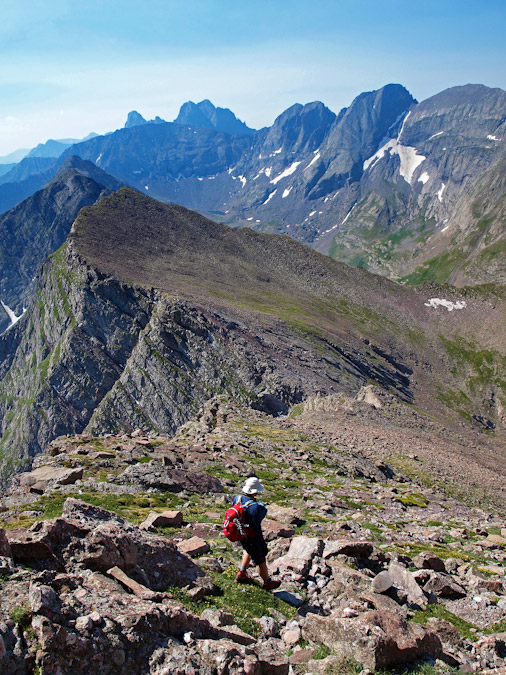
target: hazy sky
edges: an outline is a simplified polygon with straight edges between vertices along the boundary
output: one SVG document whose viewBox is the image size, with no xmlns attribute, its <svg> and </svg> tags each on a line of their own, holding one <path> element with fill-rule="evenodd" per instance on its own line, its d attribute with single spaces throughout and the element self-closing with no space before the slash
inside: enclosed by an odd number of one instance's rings
<svg viewBox="0 0 506 675">
<path fill-rule="evenodd" d="M 257 128 L 271 124 L 277 115 L 293 103 L 320 100 L 336 112 L 361 92 L 378 88 L 390 82 L 403 83 L 419 101 L 447 87 L 472 82 L 506 89 L 506 2 L 502 0 L 425 0 L 415 3 L 403 0 L 147 0 L 3 0 L 0 28 L 0 155 L 53 138 L 82 137 L 93 131 L 100 133 L 122 127 L 129 111 L 135 108 L 148 119 L 157 115 L 171 122 L 184 101 L 208 98 L 216 105 L 230 108 L 249 125 Z"/>
</svg>

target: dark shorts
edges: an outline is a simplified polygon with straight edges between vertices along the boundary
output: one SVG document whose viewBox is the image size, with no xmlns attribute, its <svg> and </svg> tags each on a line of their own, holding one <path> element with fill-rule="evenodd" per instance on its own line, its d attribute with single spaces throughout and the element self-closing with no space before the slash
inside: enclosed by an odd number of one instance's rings
<svg viewBox="0 0 506 675">
<path fill-rule="evenodd" d="M 255 538 L 252 538 L 244 540 L 240 542 L 243 548 L 250 556 L 254 564 L 258 566 L 264 563 L 266 559 L 266 555 L 268 551 L 267 545 L 262 541 Z"/>
</svg>

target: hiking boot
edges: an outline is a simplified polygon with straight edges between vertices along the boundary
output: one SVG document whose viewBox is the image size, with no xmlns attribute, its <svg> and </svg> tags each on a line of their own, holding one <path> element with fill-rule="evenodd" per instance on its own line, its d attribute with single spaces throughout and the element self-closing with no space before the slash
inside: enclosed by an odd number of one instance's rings
<svg viewBox="0 0 506 675">
<path fill-rule="evenodd" d="M 268 591 L 276 589 L 281 585 L 281 581 L 277 580 L 268 579 L 263 585 L 263 589 Z"/>
<path fill-rule="evenodd" d="M 248 583 L 250 582 L 250 578 L 247 573 L 246 571 L 240 570 L 237 574 L 235 578 L 235 583 Z"/>
</svg>

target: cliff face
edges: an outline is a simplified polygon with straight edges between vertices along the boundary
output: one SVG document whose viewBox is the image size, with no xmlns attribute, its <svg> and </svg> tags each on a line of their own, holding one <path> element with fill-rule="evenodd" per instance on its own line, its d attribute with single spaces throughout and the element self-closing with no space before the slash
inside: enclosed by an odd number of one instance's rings
<svg viewBox="0 0 506 675">
<path fill-rule="evenodd" d="M 289 239 L 223 227 L 181 207 L 164 206 L 130 189 L 123 189 L 82 211 L 66 244 L 53 254 L 37 278 L 38 289 L 29 312 L 0 338 L 0 401 L 2 477 L 25 465 L 56 436 L 88 430 L 94 433 L 140 428 L 171 433 L 195 415 L 203 402 L 219 392 L 274 414 L 286 412 L 289 406 L 317 393 L 355 392 L 370 381 L 392 391 L 400 402 L 415 402 L 428 412 L 452 418 L 500 429 L 504 405 L 500 377 L 504 346 L 499 329 L 504 316 L 504 303 L 499 297 L 463 296 L 447 288 L 447 302 L 462 308 L 451 312 L 444 306 L 429 304 L 439 287 L 418 292 L 357 269 L 347 268 Z"/>
</svg>

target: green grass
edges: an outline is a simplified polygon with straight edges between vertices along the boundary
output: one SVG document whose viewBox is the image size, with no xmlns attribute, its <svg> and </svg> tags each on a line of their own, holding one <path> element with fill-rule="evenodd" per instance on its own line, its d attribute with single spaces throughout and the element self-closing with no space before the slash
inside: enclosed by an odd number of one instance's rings
<svg viewBox="0 0 506 675">
<path fill-rule="evenodd" d="M 427 624 L 428 619 L 433 617 L 443 619 L 455 626 L 461 636 L 462 637 L 471 640 L 476 640 L 476 634 L 473 632 L 477 627 L 473 624 L 457 616 L 445 608 L 444 605 L 438 604 L 433 605 L 429 605 L 427 609 L 415 612 L 412 620 L 423 625 Z"/>
<path fill-rule="evenodd" d="M 237 572 L 237 568 L 230 566 L 222 574 L 214 573 L 210 574 L 218 590 L 216 595 L 208 596 L 199 602 L 188 597 L 184 589 L 173 587 L 168 589 L 175 599 L 192 611 L 198 614 L 207 608 L 221 609 L 232 614 L 238 626 L 250 635 L 257 636 L 259 632 L 259 626 L 255 619 L 280 611 L 288 620 L 295 615 L 296 610 L 279 599 L 271 593 L 263 590 L 258 583 L 244 584 L 235 584 L 234 579 Z"/>
</svg>

